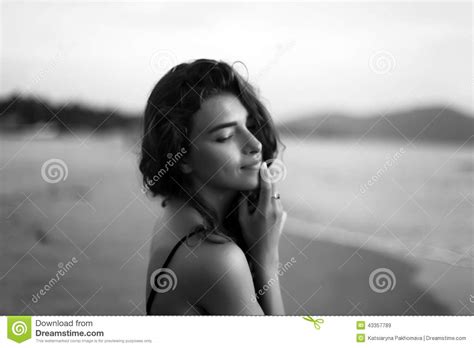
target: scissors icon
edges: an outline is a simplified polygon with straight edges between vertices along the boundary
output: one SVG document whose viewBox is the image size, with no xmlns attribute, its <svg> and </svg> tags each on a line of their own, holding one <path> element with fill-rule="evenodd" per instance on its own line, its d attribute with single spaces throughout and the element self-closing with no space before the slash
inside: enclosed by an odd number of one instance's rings
<svg viewBox="0 0 474 348">
<path fill-rule="evenodd" d="M 316 329 L 318 330 L 322 327 L 319 325 L 324 323 L 324 320 L 320 318 L 316 319 L 315 319 L 310 316 L 305 316 L 307 317 L 303 317 L 303 319 L 308 321 L 312 322 L 315 328 Z"/>
</svg>

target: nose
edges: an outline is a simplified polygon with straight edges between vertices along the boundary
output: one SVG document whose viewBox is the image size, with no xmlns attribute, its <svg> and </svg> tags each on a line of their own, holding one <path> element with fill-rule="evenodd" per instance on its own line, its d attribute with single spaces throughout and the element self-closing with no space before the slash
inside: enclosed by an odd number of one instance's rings
<svg viewBox="0 0 474 348">
<path fill-rule="evenodd" d="M 244 153 L 248 155 L 251 155 L 260 153 L 262 149 L 262 145 L 258 139 L 252 134 L 251 135 L 247 141 L 244 146 Z"/>
</svg>

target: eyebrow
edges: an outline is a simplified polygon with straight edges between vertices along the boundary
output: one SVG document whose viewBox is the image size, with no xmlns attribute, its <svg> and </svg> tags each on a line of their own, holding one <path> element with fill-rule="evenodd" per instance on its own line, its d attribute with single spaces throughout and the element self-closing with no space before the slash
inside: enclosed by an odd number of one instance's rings
<svg viewBox="0 0 474 348">
<path fill-rule="evenodd" d="M 234 127 L 238 125 L 238 123 L 234 121 L 235 122 L 229 122 L 218 125 L 212 128 L 208 131 L 208 134 L 210 134 L 214 132 L 223 128 L 232 127 Z M 247 113 L 246 120 L 247 121 L 249 120 L 249 116 Z"/>
<path fill-rule="evenodd" d="M 224 123 L 216 126 L 212 128 L 208 131 L 208 134 L 210 134 L 220 129 L 229 127 L 233 127 L 237 125 L 237 122 L 227 122 L 229 123 Z"/>
</svg>

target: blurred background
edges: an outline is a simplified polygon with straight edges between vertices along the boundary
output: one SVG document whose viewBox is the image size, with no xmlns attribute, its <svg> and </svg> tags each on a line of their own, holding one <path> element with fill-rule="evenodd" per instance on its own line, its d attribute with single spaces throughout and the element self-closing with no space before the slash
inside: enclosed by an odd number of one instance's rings
<svg viewBox="0 0 474 348">
<path fill-rule="evenodd" d="M 143 315 L 145 311 L 145 282 L 150 238 L 160 225 L 160 204 L 142 194 L 138 162 L 142 113 L 149 93 L 161 76 L 176 64 L 200 58 L 224 59 L 255 85 L 272 115 L 286 146 L 278 185 L 288 217 L 280 247 L 281 262 L 287 265 L 280 279 L 287 314 L 309 315 L 431 314 L 472 315 L 474 311 L 473 244 L 474 116 L 472 106 L 472 2 L 300 2 L 296 3 L 138 2 L 2 1 L 1 8 L 0 135 L 0 314 Z"/>
</svg>

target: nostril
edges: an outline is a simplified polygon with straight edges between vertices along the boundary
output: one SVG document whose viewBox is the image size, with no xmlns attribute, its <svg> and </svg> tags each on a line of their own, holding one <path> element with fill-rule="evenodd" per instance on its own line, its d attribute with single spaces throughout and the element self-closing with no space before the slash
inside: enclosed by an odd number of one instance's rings
<svg viewBox="0 0 474 348">
<path fill-rule="evenodd" d="M 261 143 L 257 141 L 255 147 L 256 145 L 256 150 L 253 151 L 255 152 L 261 152 L 262 146 L 262 144 Z"/>
<path fill-rule="evenodd" d="M 247 142 L 245 148 L 245 153 L 254 155 L 255 154 L 261 153 L 262 149 L 262 144 L 256 139 L 252 139 Z"/>
</svg>

